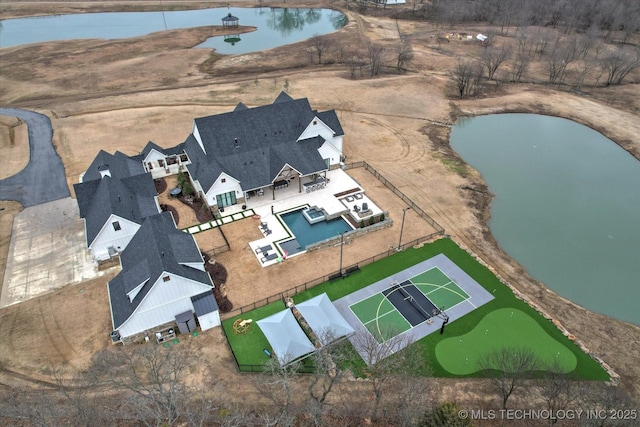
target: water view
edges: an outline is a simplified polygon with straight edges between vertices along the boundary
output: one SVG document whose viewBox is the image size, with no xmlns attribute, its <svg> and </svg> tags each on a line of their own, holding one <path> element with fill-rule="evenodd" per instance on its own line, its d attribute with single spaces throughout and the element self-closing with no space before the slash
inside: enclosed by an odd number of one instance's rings
<svg viewBox="0 0 640 427">
<path fill-rule="evenodd" d="M 328 9 L 278 8 L 213 8 L 209 9 L 180 11 L 92 13 L 22 18 L 4 20 L 0 21 L 0 47 L 7 47 L 58 40 L 83 39 L 89 38 L 112 39 L 137 37 L 160 31 L 203 26 L 222 25 L 222 18 L 230 13 L 238 19 L 239 25 L 257 27 L 256 31 L 229 37 L 213 37 L 197 47 L 215 48 L 222 54 L 245 53 L 268 49 L 304 40 L 316 35 L 321 35 L 333 32 L 346 24 L 346 16 L 340 12 Z"/>
<path fill-rule="evenodd" d="M 463 120 L 452 129 L 451 146 L 464 160 L 479 171 L 495 196 L 491 209 L 490 228 L 498 243 L 533 276 L 561 295 L 591 310 L 640 325 L 640 314 L 636 297 L 640 287 L 640 228 L 638 224 L 640 208 L 640 162 L 613 142 L 594 130 L 565 119 L 529 114 L 500 114 Z"/>
</svg>

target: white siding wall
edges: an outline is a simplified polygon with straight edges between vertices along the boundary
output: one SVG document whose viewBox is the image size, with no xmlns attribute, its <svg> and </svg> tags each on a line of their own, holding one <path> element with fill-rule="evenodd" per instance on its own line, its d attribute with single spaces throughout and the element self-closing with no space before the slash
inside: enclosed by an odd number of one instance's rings
<svg viewBox="0 0 640 427">
<path fill-rule="evenodd" d="M 299 140 L 311 138 L 319 135 L 327 141 L 322 146 L 319 151 L 323 158 L 331 158 L 331 166 L 340 163 L 340 157 L 342 154 L 342 144 L 343 136 L 334 136 L 334 132 L 323 122 L 317 118 L 314 119 L 303 132 L 298 139 Z"/>
<path fill-rule="evenodd" d="M 325 139 L 329 140 L 333 138 L 334 133 L 326 124 L 316 117 L 312 121 L 302 133 L 298 139 L 299 140 L 311 138 L 320 135 Z"/>
<path fill-rule="evenodd" d="M 178 276 L 169 274 L 171 280 L 164 282 L 162 278 L 168 274 L 163 274 L 157 281 L 141 303 L 136 311 L 127 322 L 124 323 L 118 330 L 123 337 L 125 337 L 148 330 L 152 330 L 159 325 L 175 320 L 176 315 L 190 310 L 194 312 L 193 305 L 190 298 L 199 294 L 212 287 Z"/>
<path fill-rule="evenodd" d="M 95 259 L 102 260 L 109 258 L 108 251 L 108 247 L 113 247 L 120 252 L 125 249 L 128 244 L 140 227 L 140 225 L 134 222 L 112 214 L 89 247 Z M 117 221 L 121 228 L 116 232 L 112 224 Z"/>
<path fill-rule="evenodd" d="M 329 158 L 331 166 L 340 162 L 341 153 L 332 145 L 328 142 L 325 142 L 318 150 L 323 159 Z"/>
<path fill-rule="evenodd" d="M 200 326 L 203 331 L 221 325 L 221 321 L 219 315 L 219 311 L 215 311 L 201 316 L 197 316 Z"/>
<path fill-rule="evenodd" d="M 236 196 L 236 200 L 244 196 L 243 191 L 238 181 L 232 177 L 226 174 L 222 173 L 206 193 L 207 203 L 211 206 L 217 205 L 217 201 L 216 197 L 218 194 L 222 194 L 230 192 L 235 190 Z M 225 182 L 221 182 L 224 178 Z"/>
</svg>

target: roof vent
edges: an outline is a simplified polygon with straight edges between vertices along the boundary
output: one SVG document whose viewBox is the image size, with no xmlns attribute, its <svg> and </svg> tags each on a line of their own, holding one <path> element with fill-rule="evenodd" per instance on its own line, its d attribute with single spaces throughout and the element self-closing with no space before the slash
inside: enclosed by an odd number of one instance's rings
<svg viewBox="0 0 640 427">
<path fill-rule="evenodd" d="M 239 143 L 237 138 L 234 138 L 234 142 L 235 148 L 239 148 Z"/>
</svg>

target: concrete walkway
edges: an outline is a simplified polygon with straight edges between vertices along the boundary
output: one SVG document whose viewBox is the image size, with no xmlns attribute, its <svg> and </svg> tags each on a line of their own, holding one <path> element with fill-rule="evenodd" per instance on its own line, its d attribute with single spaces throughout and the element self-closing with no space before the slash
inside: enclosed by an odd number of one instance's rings
<svg viewBox="0 0 640 427">
<path fill-rule="evenodd" d="M 67 185 L 63 163 L 52 145 L 52 127 L 49 118 L 44 115 L 29 111 L 6 108 L 0 108 L 0 115 L 15 116 L 26 122 L 28 130 L 30 149 L 30 160 L 26 167 L 18 174 L 0 181 L 0 200 L 14 200 L 19 202 L 26 208 L 71 196 Z"/>
</svg>

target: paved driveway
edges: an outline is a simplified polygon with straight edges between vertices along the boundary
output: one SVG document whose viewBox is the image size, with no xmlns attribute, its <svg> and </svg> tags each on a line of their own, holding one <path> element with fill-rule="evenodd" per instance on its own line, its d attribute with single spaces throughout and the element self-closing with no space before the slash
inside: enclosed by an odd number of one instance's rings
<svg viewBox="0 0 640 427">
<path fill-rule="evenodd" d="M 25 121 L 28 127 L 30 150 L 30 159 L 28 165 L 16 175 L 0 181 L 0 200 L 14 200 L 19 202 L 26 208 L 49 202 L 70 196 L 62 161 L 54 149 L 52 143 L 52 129 L 50 119 L 44 115 L 29 111 L 6 108 L 0 108 L 0 115 L 15 116 Z"/>
<path fill-rule="evenodd" d="M 75 199 L 68 197 L 54 201 L 27 208 L 15 216 L 3 286 L 0 293 L 0 308 L 32 298 L 69 284 L 76 284 L 102 275 L 107 272 L 98 270 L 87 250 L 83 222 L 78 213 L 78 207 Z"/>
</svg>

